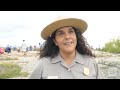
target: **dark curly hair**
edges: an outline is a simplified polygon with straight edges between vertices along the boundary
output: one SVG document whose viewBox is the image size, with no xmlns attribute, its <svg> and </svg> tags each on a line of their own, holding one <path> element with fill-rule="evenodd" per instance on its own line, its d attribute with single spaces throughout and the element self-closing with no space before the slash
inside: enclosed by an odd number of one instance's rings
<svg viewBox="0 0 120 90">
<path fill-rule="evenodd" d="M 40 58 L 45 57 L 49 57 L 53 58 L 58 55 L 59 51 L 59 47 L 55 45 L 54 41 L 52 40 L 55 39 L 55 35 L 57 30 L 55 31 L 54 31 L 52 35 L 50 36 L 52 37 L 48 37 L 48 38 L 44 43 L 44 47 L 41 51 L 40 49 Z M 93 55 L 91 49 L 90 51 L 90 47 L 87 42 L 85 38 L 84 38 L 79 30 L 80 29 L 78 29 L 74 27 L 73 28 L 74 30 L 77 38 L 77 42 L 76 49 L 80 54 L 85 55 L 91 56 L 95 57 L 95 55 Z"/>
</svg>

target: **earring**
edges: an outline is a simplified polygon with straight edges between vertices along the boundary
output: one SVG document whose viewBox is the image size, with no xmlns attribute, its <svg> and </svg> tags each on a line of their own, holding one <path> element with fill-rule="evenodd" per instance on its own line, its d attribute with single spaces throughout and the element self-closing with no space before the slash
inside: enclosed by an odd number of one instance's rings
<svg viewBox="0 0 120 90">
<path fill-rule="evenodd" d="M 57 47 L 57 42 L 56 45 Z"/>
</svg>

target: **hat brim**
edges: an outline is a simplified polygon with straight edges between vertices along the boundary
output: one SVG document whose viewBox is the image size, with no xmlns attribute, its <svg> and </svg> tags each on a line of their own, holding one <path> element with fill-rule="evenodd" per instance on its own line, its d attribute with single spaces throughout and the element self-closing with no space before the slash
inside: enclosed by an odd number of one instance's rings
<svg viewBox="0 0 120 90">
<path fill-rule="evenodd" d="M 45 40 L 47 40 L 48 37 L 56 30 L 62 27 L 68 26 L 72 26 L 76 28 L 80 28 L 79 29 L 82 34 L 86 31 L 88 26 L 86 22 L 84 20 L 73 18 L 67 18 L 69 19 L 64 19 L 56 21 L 50 24 L 43 29 L 41 33 L 41 37 Z"/>
</svg>

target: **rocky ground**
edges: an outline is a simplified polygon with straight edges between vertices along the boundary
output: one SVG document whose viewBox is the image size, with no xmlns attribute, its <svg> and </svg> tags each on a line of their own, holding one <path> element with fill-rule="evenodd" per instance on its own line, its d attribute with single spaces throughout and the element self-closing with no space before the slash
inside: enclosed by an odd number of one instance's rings
<svg viewBox="0 0 120 90">
<path fill-rule="evenodd" d="M 115 54 L 109 53 L 98 51 L 93 50 L 93 52 L 96 56 L 96 59 L 95 59 L 100 67 L 102 71 L 105 78 L 108 79 L 120 79 L 120 54 Z M 8 54 L 6 53 L 2 55 L 0 55 L 0 59 L 0 63 L 7 62 L 13 62 L 21 66 L 22 69 L 21 72 L 28 72 L 30 74 L 33 69 L 38 62 L 39 61 L 39 57 L 38 52 L 34 51 L 29 51 L 27 54 L 27 56 L 22 56 L 24 55 L 20 52 L 13 51 L 12 53 Z M 1 58 L 5 58 L 8 57 L 15 59 L 13 58 L 19 59 L 17 60 L 2 60 Z M 27 79 L 28 77 L 28 76 L 26 77 L 15 77 L 11 79 Z"/>
<path fill-rule="evenodd" d="M 115 54 L 111 53 L 104 52 L 98 51 L 94 51 L 92 52 L 96 55 L 96 59 L 95 59 L 100 67 L 102 71 L 105 78 L 108 79 L 120 79 L 120 53 L 117 54 L 113 53 Z"/>
</svg>

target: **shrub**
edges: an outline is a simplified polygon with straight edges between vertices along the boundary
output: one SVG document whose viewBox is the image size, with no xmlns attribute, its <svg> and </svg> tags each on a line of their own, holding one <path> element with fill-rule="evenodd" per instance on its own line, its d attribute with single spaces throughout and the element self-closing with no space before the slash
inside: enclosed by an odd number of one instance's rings
<svg viewBox="0 0 120 90">
<path fill-rule="evenodd" d="M 4 63 L 0 64 L 1 69 L 0 67 L 0 79 L 5 79 L 14 77 L 18 75 L 19 75 L 19 74 L 21 70 L 21 69 L 18 65 L 11 63 Z"/>
<path fill-rule="evenodd" d="M 104 46 L 101 50 L 106 52 L 115 53 L 120 53 L 120 40 L 118 39 L 112 39 L 107 43 L 105 44 L 105 48 Z"/>
</svg>

